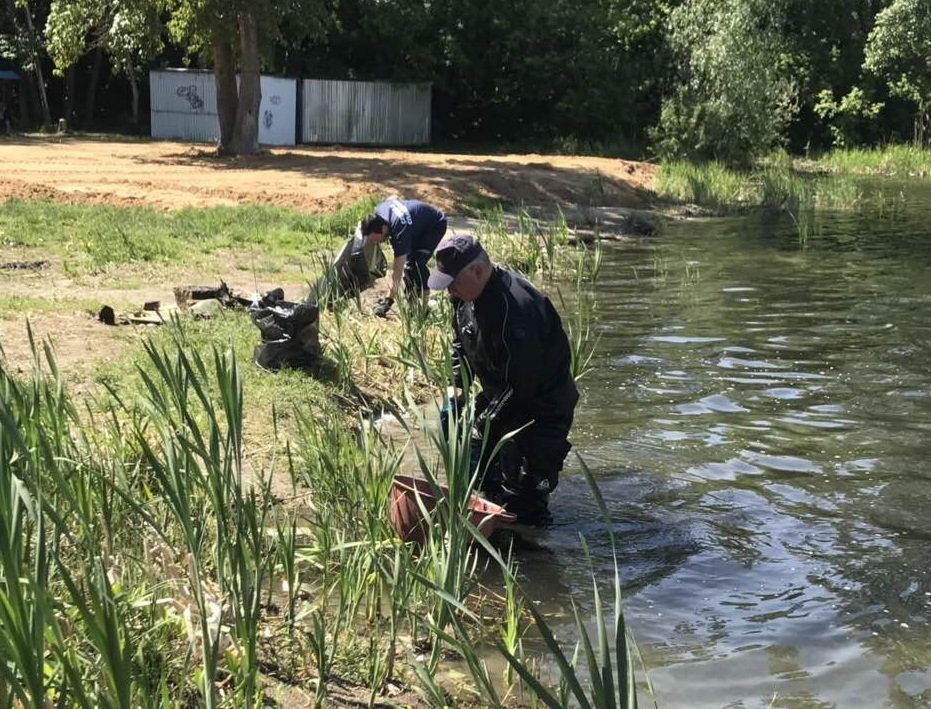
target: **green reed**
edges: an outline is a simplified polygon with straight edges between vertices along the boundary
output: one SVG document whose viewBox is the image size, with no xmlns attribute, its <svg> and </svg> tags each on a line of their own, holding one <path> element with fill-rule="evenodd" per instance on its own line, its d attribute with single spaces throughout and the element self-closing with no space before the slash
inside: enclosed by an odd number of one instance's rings
<svg viewBox="0 0 931 709">
<path fill-rule="evenodd" d="M 600 334 L 594 335 L 593 330 L 597 309 L 597 299 L 595 293 L 595 284 L 600 274 L 602 255 L 600 243 L 596 241 L 594 246 L 579 245 L 576 252 L 577 258 L 576 276 L 574 284 L 575 292 L 572 297 L 572 304 L 568 303 L 561 290 L 557 288 L 557 293 L 563 315 L 563 326 L 566 332 L 570 349 L 570 372 L 574 380 L 578 381 L 594 367 L 591 363 L 600 340 Z"/>
<path fill-rule="evenodd" d="M 54 702 L 74 706 L 132 707 L 147 679 L 133 655 L 133 616 L 141 615 L 128 604 L 140 602 L 145 592 L 130 596 L 109 579 L 120 561 L 99 546 L 105 536 L 97 512 L 105 495 L 92 483 L 95 460 L 83 437 L 77 412 L 66 393 L 50 347 L 43 348 L 49 374 L 42 372 L 40 351 L 33 340 L 34 370 L 31 377 L 19 379 L 8 371 L 0 355 L 0 495 L 0 656 L 0 698 L 3 706 L 44 707 Z"/>
<path fill-rule="evenodd" d="M 401 468 L 405 444 L 390 441 L 366 420 L 352 420 L 334 402 L 359 372 L 393 371 L 413 399 L 414 383 L 442 391 L 449 382 L 449 309 L 443 298 L 437 308 L 399 307 L 400 328 L 360 330 L 351 302 L 328 313 L 327 351 L 340 370 L 333 399 L 309 398 L 292 419 L 294 454 L 285 446 L 292 486 L 309 491 L 309 501 L 299 508 L 274 501 L 271 469 L 251 470 L 244 461 L 245 375 L 232 352 L 221 346 L 198 347 L 179 325 L 166 327 L 147 344 L 130 386 L 111 378 L 107 399 L 78 414 L 48 353 L 52 374 L 19 380 L 0 365 L 0 653 L 9 661 L 0 664 L 0 706 L 149 706 L 153 705 L 254 706 L 263 698 L 258 668 L 271 664 L 293 679 L 316 670 L 315 702 L 325 704 L 335 678 L 349 676 L 367 684 L 370 704 L 389 682 L 403 681 L 414 673 L 428 701 L 455 702 L 439 678 L 444 647 L 460 655 L 483 705 L 498 706 L 509 701 L 510 678 L 491 677 L 483 657 L 497 638 L 518 657 L 532 597 L 517 592 L 513 559 L 504 560 L 507 600 L 500 625 L 482 619 L 469 609 L 482 601 L 478 573 L 488 561 L 466 510 L 479 475 L 470 458 L 474 404 L 468 396 L 462 415 L 444 436 L 434 432 L 418 453 L 420 473 L 435 487 L 446 484 L 450 495 L 427 514 L 433 522 L 423 548 L 401 543 L 387 518 L 391 481 Z M 564 226 L 549 235 L 527 222 L 523 228 L 540 273 L 552 272 L 570 257 L 589 282 L 598 276 L 597 248 L 566 254 Z M 276 576 L 287 589 L 287 609 L 278 620 L 266 613 Z M 250 401 L 261 395 L 264 374 L 250 379 Z M 272 403 L 271 426 L 277 437 L 279 411 Z M 424 662 L 416 656 L 423 646 L 430 649 Z M 275 650 L 262 650 L 264 636 Z"/>
<path fill-rule="evenodd" d="M 551 709 L 560 709 L 571 704 L 591 709 L 626 709 L 637 707 L 636 679 L 633 660 L 635 645 L 624 620 L 622 590 L 616 544 L 611 518 L 594 477 L 585 462 L 579 457 L 580 464 L 609 532 L 614 556 L 613 607 L 609 610 L 604 603 L 592 564 L 592 591 L 595 611 L 594 624 L 597 632 L 594 638 L 589 633 L 587 620 L 573 601 L 572 606 L 578 640 L 574 654 L 568 656 L 541 612 L 531 603 L 525 605 L 548 652 L 549 659 L 554 662 L 560 674 L 560 684 L 556 691 L 545 686 L 538 676 L 538 669 L 502 641 L 498 643 L 498 649 L 521 679 L 530 693 Z M 484 541 L 489 554 L 498 561 L 505 573 L 512 573 L 507 562 Z M 583 537 L 583 547 L 588 555 Z"/>
<path fill-rule="evenodd" d="M 526 610 L 527 602 L 520 590 L 513 573 L 507 572 L 503 574 L 505 600 L 504 613 L 504 621 L 499 629 L 499 634 L 501 646 L 507 653 L 519 658 L 523 658 L 523 638 L 526 628 L 523 622 Z M 509 548 L 507 557 L 503 557 L 505 562 L 504 569 L 511 570 L 515 568 L 513 550 Z M 509 664 L 505 671 L 503 679 L 506 685 L 510 685 L 514 682 L 513 667 Z"/>
<path fill-rule="evenodd" d="M 815 206 L 850 209 L 862 202 L 863 196 L 855 181 L 844 177 L 815 177 L 796 170 L 789 161 L 771 160 L 752 170 L 735 170 L 716 162 L 698 164 L 678 161 L 663 163 L 657 173 L 656 188 L 660 195 L 674 201 L 697 204 L 723 214 L 746 211 L 752 207 L 797 214 L 802 210 Z"/>
<path fill-rule="evenodd" d="M 931 150 L 909 144 L 880 146 L 876 148 L 860 148 L 835 150 L 820 157 L 812 163 L 814 168 L 842 174 L 877 175 L 892 177 L 925 178 L 931 176 Z"/>
<path fill-rule="evenodd" d="M 570 229 L 561 211 L 554 221 L 536 219 L 524 208 L 514 217 L 505 214 L 502 207 L 484 211 L 476 234 L 496 262 L 532 277 L 539 275 L 547 279 L 559 278 L 570 272 L 574 264 L 565 258 L 570 238 Z"/>
<path fill-rule="evenodd" d="M 235 356 L 213 351 L 214 393 L 207 389 L 211 374 L 206 363 L 197 352 L 171 351 L 145 346 L 154 372 L 139 369 L 145 387 L 142 405 L 147 415 L 146 425 L 136 425 L 135 436 L 147 468 L 160 489 L 160 497 L 180 534 L 189 558 L 188 579 L 197 606 L 202 662 L 200 683 L 203 701 L 208 707 L 216 705 L 215 681 L 222 656 L 238 681 L 234 689 L 245 707 L 253 706 L 259 694 L 257 641 L 262 607 L 261 591 L 272 566 L 273 555 L 266 529 L 271 503 L 270 478 L 259 476 L 245 482 L 242 467 L 243 389 Z M 228 636 L 229 648 L 221 647 L 223 608 L 228 606 L 233 617 Z M 172 540 L 161 531 L 161 522 L 146 510 L 145 517 L 154 532 L 170 544 Z M 218 587 L 216 595 L 207 591 L 206 581 L 213 572 Z"/>
</svg>

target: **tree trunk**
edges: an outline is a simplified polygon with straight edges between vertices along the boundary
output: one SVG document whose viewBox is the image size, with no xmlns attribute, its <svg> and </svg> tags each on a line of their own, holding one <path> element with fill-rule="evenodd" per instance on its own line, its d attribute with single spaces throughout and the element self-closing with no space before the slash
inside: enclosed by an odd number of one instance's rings
<svg viewBox="0 0 931 709">
<path fill-rule="evenodd" d="M 23 125 L 33 127 L 40 118 L 41 112 L 39 97 L 34 73 L 29 72 L 24 74 L 22 82 L 23 86 L 22 96 L 21 100 L 26 107 L 28 116 Z"/>
<path fill-rule="evenodd" d="M 76 84 L 75 69 L 74 64 L 65 70 L 64 81 L 64 90 L 65 94 L 63 104 L 63 117 L 65 118 L 68 129 L 72 129 L 74 121 L 73 119 L 75 99 Z"/>
<path fill-rule="evenodd" d="M 919 147 L 923 148 L 927 146 L 929 139 L 929 128 L 931 128 L 931 117 L 928 104 L 924 102 L 922 102 L 919 107 L 919 118 L 920 124 Z"/>
<path fill-rule="evenodd" d="M 19 114 L 18 129 L 22 131 L 28 126 L 30 121 L 29 112 L 29 100 L 31 83 L 27 81 L 21 81 L 16 90 L 16 94 L 18 99 L 19 109 Z"/>
<path fill-rule="evenodd" d="M 258 125 L 261 96 L 260 79 L 260 64 L 258 42 L 258 28 L 256 20 L 251 11 L 244 11 L 239 17 L 239 26 L 241 61 L 241 67 L 238 105 L 236 110 L 232 150 L 237 154 L 255 154 L 259 151 L 258 136 Z"/>
<path fill-rule="evenodd" d="M 236 79 L 234 53 L 232 45 L 228 38 L 217 37 L 214 41 L 213 51 L 214 57 L 214 69 L 217 94 L 217 107 L 220 132 L 220 144 L 219 149 L 221 153 L 233 153 L 233 136 L 239 100 Z"/>
<path fill-rule="evenodd" d="M 46 90 L 44 76 L 38 51 L 38 40 L 36 36 L 32 20 L 30 7 L 28 3 L 23 6 L 28 36 L 29 43 L 36 81 L 36 86 L 40 104 L 44 127 L 48 127 L 51 123 L 51 118 Z"/>
<path fill-rule="evenodd" d="M 98 47 L 95 51 L 88 84 L 84 114 L 84 123 L 85 127 L 90 128 L 94 127 L 96 108 L 96 98 L 99 79 L 103 61 L 103 50 Z"/>
<path fill-rule="evenodd" d="M 139 122 L 139 88 L 135 70 L 129 66 L 128 73 L 132 96 L 131 99 L 131 114 L 133 126 L 138 128 Z"/>
<path fill-rule="evenodd" d="M 25 130 L 27 126 L 31 126 L 31 116 L 39 113 L 38 108 L 39 104 L 32 74 L 26 72 L 21 78 L 18 89 L 18 95 L 20 111 L 19 124 L 19 130 Z M 20 28 L 13 0 L 6 0 L 6 8 L 15 34 L 19 35 L 22 31 Z"/>
</svg>

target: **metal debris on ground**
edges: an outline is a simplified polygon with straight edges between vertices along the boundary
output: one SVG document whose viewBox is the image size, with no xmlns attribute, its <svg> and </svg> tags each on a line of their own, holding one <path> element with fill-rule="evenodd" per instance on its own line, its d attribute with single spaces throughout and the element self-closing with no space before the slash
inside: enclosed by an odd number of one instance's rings
<svg viewBox="0 0 931 709">
<path fill-rule="evenodd" d="M 263 294 L 240 294 L 231 290 L 225 282 L 221 281 L 219 286 L 187 285 L 173 288 L 176 304 L 167 305 L 158 300 L 148 301 L 144 303 L 141 309 L 122 315 L 117 315 L 111 306 L 105 304 L 98 313 L 98 320 L 106 325 L 135 324 L 160 325 L 170 321 L 173 316 L 182 313 L 197 318 L 206 318 L 216 317 L 223 309 L 236 308 L 250 309 L 270 306 L 283 301 L 284 293 L 283 288 L 275 288 Z"/>
<path fill-rule="evenodd" d="M 35 260 L 31 261 L 15 261 L 0 263 L 0 270 L 42 270 L 47 268 L 51 265 L 49 260 Z"/>
</svg>

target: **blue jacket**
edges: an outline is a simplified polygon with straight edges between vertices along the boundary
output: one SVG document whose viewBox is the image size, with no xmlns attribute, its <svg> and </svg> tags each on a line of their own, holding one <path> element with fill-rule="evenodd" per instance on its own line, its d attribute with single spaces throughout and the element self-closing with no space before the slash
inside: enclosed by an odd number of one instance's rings
<svg viewBox="0 0 931 709">
<path fill-rule="evenodd" d="M 387 222 L 389 229 L 389 237 L 393 252 L 396 257 L 421 252 L 428 256 L 433 253 L 446 230 L 446 218 L 443 212 L 423 202 L 416 200 L 401 200 L 393 198 L 382 202 L 375 207 L 375 213 Z"/>
</svg>

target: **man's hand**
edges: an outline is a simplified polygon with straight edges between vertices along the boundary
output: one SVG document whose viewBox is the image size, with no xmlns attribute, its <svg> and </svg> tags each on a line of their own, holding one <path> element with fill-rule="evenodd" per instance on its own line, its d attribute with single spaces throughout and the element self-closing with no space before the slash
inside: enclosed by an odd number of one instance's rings
<svg viewBox="0 0 931 709">
<path fill-rule="evenodd" d="M 394 299 L 388 296 L 379 299 L 372 312 L 377 317 L 386 318 L 389 311 L 394 303 Z"/>
<path fill-rule="evenodd" d="M 486 435 L 486 429 L 487 417 L 484 411 L 476 416 L 473 423 L 472 438 L 476 440 L 484 440 Z"/>
</svg>

